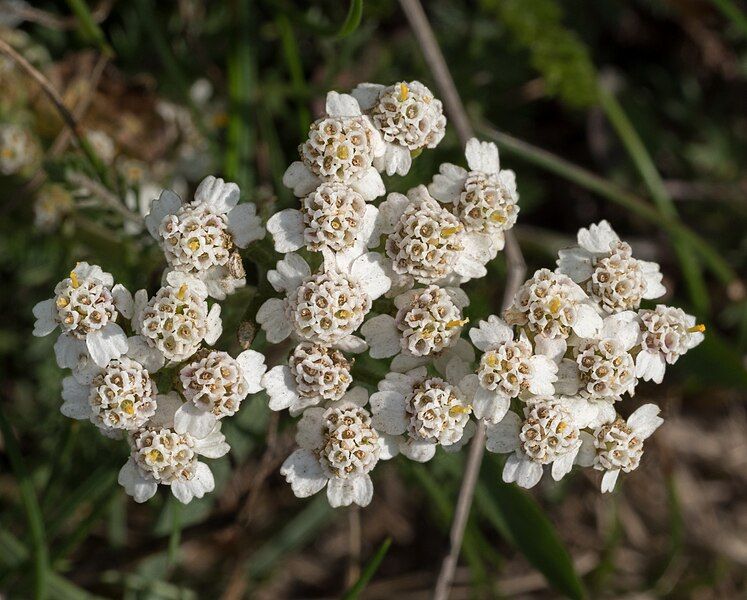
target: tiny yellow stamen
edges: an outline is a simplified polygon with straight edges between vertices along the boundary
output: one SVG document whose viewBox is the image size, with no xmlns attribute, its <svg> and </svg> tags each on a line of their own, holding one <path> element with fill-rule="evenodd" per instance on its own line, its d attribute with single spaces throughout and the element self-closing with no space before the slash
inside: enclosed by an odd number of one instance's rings
<svg viewBox="0 0 747 600">
<path fill-rule="evenodd" d="M 409 88 L 406 83 L 402 82 L 400 84 L 399 97 L 399 101 L 403 102 L 408 99 L 409 93 Z"/>
<path fill-rule="evenodd" d="M 337 153 L 337 157 L 341 160 L 347 160 L 349 157 L 349 150 L 347 146 L 342 145 L 338 148 Z"/>
<path fill-rule="evenodd" d="M 156 449 L 154 449 L 149 452 L 148 453 L 148 458 L 149 458 L 151 462 L 160 462 L 162 459 L 162 455 L 160 451 Z"/>
<path fill-rule="evenodd" d="M 130 400 L 126 400 L 121 403 L 121 407 L 123 411 L 129 415 L 133 415 L 135 411 L 134 407 L 134 403 Z"/>
<path fill-rule="evenodd" d="M 558 425 L 556 429 L 557 433 L 561 433 L 565 430 L 567 429 L 568 425 L 566 422 L 561 421 Z"/>
<path fill-rule="evenodd" d="M 687 332 L 692 333 L 698 332 L 703 334 L 706 330 L 706 326 L 703 324 L 696 324 L 695 326 L 688 328 Z"/>
<path fill-rule="evenodd" d="M 467 414 L 471 412 L 471 408 L 470 407 L 460 406 L 457 405 L 450 408 L 449 412 L 450 416 L 453 416 L 461 414 Z"/>
<path fill-rule="evenodd" d="M 456 227 L 447 227 L 442 229 L 441 232 L 441 237 L 445 237 L 443 238 L 449 237 L 455 234 L 459 231 L 459 226 L 454 226 Z"/>
<path fill-rule="evenodd" d="M 447 330 L 448 329 L 458 327 L 460 327 L 468 323 L 470 319 L 466 318 L 465 319 L 449 321 L 446 325 Z"/>
<path fill-rule="evenodd" d="M 192 238 L 188 243 L 188 247 L 193 251 L 195 251 L 200 247 L 200 243 L 198 239 L 196 238 Z"/>
<path fill-rule="evenodd" d="M 557 298 L 553 298 L 550 302 L 549 304 L 549 308 L 552 313 L 557 313 L 560 308 L 562 304 L 561 300 Z"/>
<path fill-rule="evenodd" d="M 504 223 L 506 220 L 505 218 L 500 212 L 496 211 L 497 212 L 493 212 L 490 216 L 490 221 L 496 222 L 500 224 Z"/>
<path fill-rule="evenodd" d="M 342 310 L 338 310 L 335 314 L 336 317 L 341 319 L 345 319 L 350 318 L 351 314 L 348 310 L 341 309 Z"/>
<path fill-rule="evenodd" d="M 486 358 L 486 362 L 490 367 L 494 367 L 496 366 L 498 362 L 497 358 L 495 354 L 488 354 Z"/>
<path fill-rule="evenodd" d="M 70 271 L 70 276 L 72 287 L 77 289 L 80 285 L 80 283 L 76 273 L 74 271 Z"/>
<path fill-rule="evenodd" d="M 186 284 L 182 284 L 179 289 L 176 295 L 179 300 L 184 300 L 188 288 Z"/>
</svg>

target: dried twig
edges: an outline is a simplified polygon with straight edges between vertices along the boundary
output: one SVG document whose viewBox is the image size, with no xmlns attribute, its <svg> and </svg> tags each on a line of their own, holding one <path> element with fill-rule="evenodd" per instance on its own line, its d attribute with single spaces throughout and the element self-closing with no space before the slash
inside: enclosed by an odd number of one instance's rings
<svg viewBox="0 0 747 600">
<path fill-rule="evenodd" d="M 419 0 L 399 0 L 420 46 L 427 64 L 439 88 L 448 114 L 463 146 L 474 135 L 466 111 L 434 34 Z M 478 424 L 476 432 L 471 444 L 450 533 L 450 549 L 441 566 L 434 594 L 435 600 L 445 600 L 448 596 L 453 583 L 454 577 L 484 452 L 485 424 L 481 419 Z M 512 232 L 508 231 L 505 236 L 506 240 L 505 249 L 508 273 L 503 303 L 504 308 L 510 303 L 525 276 L 526 266 L 521 250 Z"/>
<path fill-rule="evenodd" d="M 101 184 L 91 179 L 82 173 L 78 172 L 71 172 L 68 176 L 68 180 L 73 184 L 79 186 L 106 206 L 119 214 L 126 219 L 142 226 L 143 221 L 143 217 L 139 214 L 127 208 L 114 193 Z"/>
<path fill-rule="evenodd" d="M 361 520 L 360 511 L 360 507 L 356 505 L 352 505 L 348 511 L 349 533 L 349 560 L 346 578 L 346 588 L 349 588 L 355 584 L 360 576 L 360 564 L 362 549 Z"/>
<path fill-rule="evenodd" d="M 38 24 L 48 28 L 62 31 L 76 29 L 79 24 L 78 19 L 74 16 L 61 17 L 50 12 L 35 8 L 24 3 L 15 4 L 11 2 L 5 4 L 3 8 L 22 20 Z M 114 3 L 113 0 L 103 0 L 91 12 L 95 22 L 100 23 L 104 21 L 108 15 Z"/>
</svg>

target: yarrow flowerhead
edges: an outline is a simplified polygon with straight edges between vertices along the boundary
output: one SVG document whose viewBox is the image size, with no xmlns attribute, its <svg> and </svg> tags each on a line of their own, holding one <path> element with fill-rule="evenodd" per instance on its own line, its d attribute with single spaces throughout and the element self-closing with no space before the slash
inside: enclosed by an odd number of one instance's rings
<svg viewBox="0 0 747 600">
<path fill-rule="evenodd" d="M 35 162 L 39 156 L 39 149 L 37 143 L 28 130 L 14 124 L 7 123 L 0 126 L 0 175 L 15 175 L 23 172 Z"/>
<path fill-rule="evenodd" d="M 602 221 L 598 224 L 593 224 L 587 229 L 582 228 L 578 234 L 578 247 L 559 251 L 558 269 L 581 285 L 598 305 L 602 311 L 608 314 L 639 308 L 642 299 L 652 299 L 664 295 L 665 289 L 661 283 L 662 277 L 657 264 L 633 258 L 631 247 L 625 242 L 621 241 L 607 221 Z"/>
<path fill-rule="evenodd" d="M 92 422 L 102 428 L 132 430 L 141 426 L 155 414 L 156 402 L 155 403 L 156 388 L 147 370 L 139 363 L 125 356 L 109 362 L 102 372 L 93 379 L 89 400 L 92 411 Z"/>
</svg>

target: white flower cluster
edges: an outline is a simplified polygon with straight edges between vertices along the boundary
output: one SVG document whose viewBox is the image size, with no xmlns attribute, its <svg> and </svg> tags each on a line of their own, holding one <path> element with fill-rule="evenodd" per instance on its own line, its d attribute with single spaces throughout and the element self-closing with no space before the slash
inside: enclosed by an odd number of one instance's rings
<svg viewBox="0 0 747 600">
<path fill-rule="evenodd" d="M 475 379 L 479 388 L 475 396 L 474 411 L 488 422 L 486 448 L 492 452 L 509 453 L 503 472 L 503 480 L 529 488 L 540 482 L 544 465 L 551 465 L 551 476 L 558 481 L 577 464 L 603 471 L 601 488 L 604 493 L 613 489 L 620 471 L 629 472 L 638 467 L 646 440 L 662 422 L 657 405 L 647 403 L 633 412 L 626 422 L 616 411 L 624 396 L 633 396 L 639 379 L 661 382 L 665 366 L 702 341 L 704 328 L 679 309 L 660 305 L 653 309 L 640 309 L 641 300 L 657 298 L 664 294 L 658 265 L 632 257 L 630 246 L 621 240 L 606 221 L 579 230 L 577 247 L 560 251 L 557 271 L 539 270 L 518 291 L 511 306 L 505 312 L 505 322 L 494 315 L 469 332 L 474 344 L 484 352 Z"/>
<path fill-rule="evenodd" d="M 220 305 L 208 303 L 208 297 L 222 298 L 244 282 L 243 271 L 236 273 L 242 261 L 236 250 L 265 235 L 252 203 L 238 204 L 238 186 L 209 176 L 198 187 L 193 204 L 183 205 L 174 192 L 164 191 L 154 203 L 145 223 L 163 249 L 168 266 L 159 289 L 152 297 L 144 289 L 133 295 L 98 266 L 80 263 L 55 288 L 55 296 L 36 305 L 34 335 L 43 336 L 60 329 L 55 348 L 58 365 L 73 372 L 63 380 L 61 413 L 71 418 L 89 420 L 107 437 L 126 437 L 131 456 L 119 473 L 119 482 L 138 503 L 155 495 L 158 485 L 166 485 L 183 504 L 214 489 L 212 470 L 199 457 L 218 458 L 230 451 L 221 430 L 221 419 L 234 415 L 247 395 L 259 392 L 265 370 L 264 355 L 248 349 L 234 358 L 227 353 L 205 347 L 214 344 L 222 332 Z M 156 377 L 162 384 L 176 389 L 158 391 Z"/>
<path fill-rule="evenodd" d="M 290 456 L 281 469 L 297 496 L 308 496 L 326 487 L 331 505 L 368 504 L 373 493 L 369 473 L 377 461 L 401 453 L 417 462 L 430 460 L 439 445 L 450 451 L 458 450 L 474 434 L 473 403 L 477 387 L 467 375 L 476 353 L 462 336 L 468 299 L 459 284 L 487 273 L 485 265 L 504 246 L 504 232 L 514 225 L 518 211 L 515 178 L 511 171 L 501 171 L 496 146 L 470 139 L 466 153 L 470 172 L 454 165 L 445 165 L 429 187 L 419 186 L 404 194 L 392 193 L 376 207 L 373 202 L 386 193 L 380 173 L 405 175 L 422 150 L 435 147 L 444 136 L 446 122 L 440 101 L 422 83 L 415 81 L 389 85 L 361 84 L 349 94 L 328 93 L 325 115 L 311 125 L 308 140 L 299 147 L 300 160 L 290 165 L 283 181 L 300 199 L 300 207 L 279 211 L 267 221 L 276 251 L 285 255 L 268 274 L 269 283 L 284 297 L 268 299 L 258 310 L 257 320 L 271 344 L 291 339 L 295 345 L 286 363 L 271 368 L 262 380 L 272 410 L 288 409 L 292 416 L 302 415 L 298 425 L 298 450 Z M 365 388 L 353 386 L 352 354 L 368 350 L 372 359 L 391 358 L 391 369 L 369 400 Z M 321 252 L 321 265 L 313 270 L 310 262 L 297 251 Z M 389 314 L 389 300 L 376 301 L 383 295 L 393 298 L 394 310 Z"/>
</svg>

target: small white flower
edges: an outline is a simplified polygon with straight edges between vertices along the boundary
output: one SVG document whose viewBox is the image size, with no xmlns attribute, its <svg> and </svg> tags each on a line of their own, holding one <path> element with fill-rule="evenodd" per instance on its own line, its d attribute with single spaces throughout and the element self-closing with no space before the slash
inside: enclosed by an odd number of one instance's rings
<svg viewBox="0 0 747 600">
<path fill-rule="evenodd" d="M 386 251 L 392 262 L 392 269 L 399 278 L 398 286 L 407 289 L 415 282 L 426 284 L 459 284 L 486 274 L 485 264 L 491 259 L 491 238 L 484 234 L 465 232 L 463 226 L 455 216 L 431 197 L 423 185 L 408 191 L 408 196 L 392 192 L 379 208 L 379 222 L 382 233 L 387 234 Z"/>
<path fill-rule="evenodd" d="M 35 162 L 39 155 L 39 149 L 37 143 L 32 136 L 29 131 L 17 125 L 8 123 L 0 126 L 0 174 L 7 175 L 18 174 Z"/>
<path fill-rule="evenodd" d="M 69 214 L 74 210 L 74 203 L 71 195 L 63 186 L 56 184 L 50 184 L 44 186 L 39 192 L 34 203 L 34 225 L 40 230 L 48 233 L 56 229 L 60 224 L 63 218 Z"/>
<path fill-rule="evenodd" d="M 594 338 L 602 325 L 602 319 L 598 314 L 582 289 L 567 276 L 544 269 L 540 269 L 517 291 L 512 304 L 504 313 L 507 324 L 525 326 L 535 337 L 535 344 L 542 349 L 540 353 L 559 359 L 565 352 L 567 338 L 573 333 L 582 338 Z"/>
<path fill-rule="evenodd" d="M 379 391 L 373 394 L 370 399 L 373 425 L 380 432 L 395 437 L 397 450 L 412 460 L 425 463 L 434 456 L 438 445 L 451 452 L 458 451 L 474 434 L 474 423 L 470 420 L 471 408 L 469 401 L 470 392 L 439 377 L 430 377 L 424 366 L 403 374 L 391 372 L 378 384 Z"/>
<path fill-rule="evenodd" d="M 519 212 L 515 173 L 511 170 L 501 170 L 496 144 L 481 142 L 472 137 L 467 144 L 465 153 L 469 170 L 449 163 L 441 164 L 440 174 L 436 175 L 428 188 L 431 195 L 440 202 L 446 205 L 457 216 L 468 232 L 488 233 L 493 243 L 493 255 L 502 249 L 505 241 L 504 233 L 515 225 Z"/>
<path fill-rule="evenodd" d="M 221 306 L 216 304 L 209 308 L 206 300 L 208 295 L 205 285 L 201 280 L 180 271 L 172 271 L 166 277 L 166 283 L 149 301 L 145 290 L 138 291 L 135 296 L 135 309 L 132 323 L 134 331 L 144 338 L 151 347 L 159 350 L 166 360 L 177 362 L 187 359 L 197 351 L 204 340 L 208 345 L 216 342 L 222 332 L 222 324 L 220 318 Z"/>
<path fill-rule="evenodd" d="M 234 359 L 226 352 L 214 350 L 209 351 L 205 350 L 179 371 L 179 379 L 186 402 L 176 412 L 174 419 L 176 433 L 188 433 L 200 439 L 212 431 L 218 421 L 227 416 L 233 416 L 239 409 L 242 402 L 247 395 L 259 392 L 262 388 L 261 381 L 266 369 L 263 355 L 253 350 L 245 350 Z"/>
<path fill-rule="evenodd" d="M 470 375 L 474 379 L 475 393 L 472 402 L 475 416 L 493 423 L 501 421 L 509 408 L 511 399 L 520 397 L 525 400 L 528 394 L 539 395 L 552 395 L 554 391 L 554 383 L 557 379 L 557 366 L 551 358 L 535 352 L 526 334 L 522 331 L 518 340 L 514 340 L 514 332 L 507 324 L 495 315 L 490 315 L 486 321 L 480 321 L 479 326 L 471 329 L 469 333 L 474 345 L 483 352 L 476 375 Z"/>
<path fill-rule="evenodd" d="M 177 195 L 169 190 L 164 190 L 159 198 L 153 202 L 150 212 L 146 218 L 146 227 L 163 249 L 169 266 L 177 270 L 194 275 L 204 281 L 210 295 L 218 299 L 224 299 L 226 294 L 245 284 L 243 268 L 233 269 L 238 253 L 236 248 L 245 248 L 250 242 L 263 238 L 265 233 L 261 220 L 256 214 L 256 206 L 250 202 L 239 204 L 240 191 L 237 185 L 209 175 L 202 181 L 196 190 L 193 202 L 183 204 Z"/>
<path fill-rule="evenodd" d="M 363 197 L 351 187 L 343 183 L 333 181 L 324 183 L 303 198 L 301 210 L 293 209 L 286 209 L 275 214 L 267 221 L 267 228 L 273 236 L 276 251 L 283 253 L 291 252 L 305 247 L 311 251 L 318 251 L 326 248 L 334 252 L 343 251 L 356 246 L 364 248 L 378 245 L 379 237 L 375 227 L 379 210 L 372 205 L 366 203 Z"/>
<path fill-rule="evenodd" d="M 101 130 L 91 130 L 86 133 L 86 140 L 91 146 L 96 156 L 102 160 L 106 164 L 111 164 L 113 161 L 116 154 L 116 149 L 115 144 L 111 137 L 105 132 Z"/>
<path fill-rule="evenodd" d="M 209 467 L 198 457 L 218 458 L 225 455 L 230 449 L 221 431 L 219 422 L 204 438 L 197 438 L 188 433 L 178 434 L 174 428 L 174 414 L 182 403 L 175 393 L 157 397 L 157 413 L 141 428 L 129 434 L 128 439 L 131 451 L 130 458 L 120 470 L 118 482 L 135 501 L 141 503 L 146 501 L 156 493 L 159 484 L 170 486 L 173 495 L 182 503 L 187 504 L 194 498 L 200 498 L 214 489 L 214 479 Z"/>
<path fill-rule="evenodd" d="M 682 355 L 702 342 L 704 338 L 705 325 L 697 324 L 695 317 L 685 313 L 682 309 L 658 304 L 654 310 L 640 310 L 638 314 L 641 324 L 642 336 L 640 353 L 636 356 L 636 375 L 647 381 L 652 380 L 657 383 L 661 383 L 664 373 L 666 364 L 674 364 Z"/>
<path fill-rule="evenodd" d="M 70 276 L 56 285 L 54 298 L 40 302 L 32 309 L 36 319 L 33 335 L 40 337 L 47 335 L 59 327 L 62 333 L 55 347 L 60 367 L 77 369 L 86 351 L 97 366 L 104 367 L 113 358 L 120 356 L 127 351 L 127 337 L 116 321 L 120 313 L 125 319 L 133 315 L 133 300 L 130 292 L 120 284 L 115 285 L 111 274 L 102 271 L 100 267 L 81 262 L 71 271 Z"/>
<path fill-rule="evenodd" d="M 414 289 L 396 296 L 394 303 L 398 310 L 395 317 L 383 314 L 368 320 L 360 330 L 369 346 L 369 353 L 374 358 L 395 357 L 392 363 L 392 370 L 402 372 L 423 365 L 435 359 L 442 371 L 452 359 L 459 357 L 469 362 L 475 358 L 465 347 L 470 345 L 459 337 L 467 320 L 462 317 L 462 310 L 470 303 L 466 295 L 460 288 L 442 288 L 432 285 L 425 288 Z"/>
<path fill-rule="evenodd" d="M 621 240 L 607 221 L 603 220 L 598 224 L 593 224 L 587 229 L 583 228 L 578 231 L 578 246 L 559 251 L 558 269 L 583 287 L 592 299 L 598 303 L 601 309 L 607 313 L 611 313 L 638 308 L 642 299 L 653 299 L 662 296 L 666 291 L 661 283 L 662 279 L 658 264 L 633 258 L 630 246 Z"/>
<path fill-rule="evenodd" d="M 446 121 L 441 102 L 437 100 L 426 86 L 416 80 L 411 82 L 399 82 L 389 86 L 368 83 L 360 84 L 352 91 L 352 95 L 358 102 L 362 111 L 369 115 L 386 143 L 386 151 L 384 155 L 377 158 L 374 164 L 380 171 L 385 169 L 388 175 L 406 175 L 411 167 L 412 158 L 425 148 L 435 148 L 445 135 Z"/>
<path fill-rule="evenodd" d="M 302 197 L 308 195 L 323 182 L 337 181 L 348 184 L 368 202 L 386 193 L 383 182 L 373 165 L 376 158 L 383 155 L 386 145 L 368 117 L 363 116 L 357 102 L 351 95 L 328 92 L 326 106 L 327 116 L 312 123 L 307 141 L 298 148 L 301 160 L 290 164 L 283 177 L 283 183 L 294 191 L 295 196 Z"/>
<path fill-rule="evenodd" d="M 611 422 L 594 429 L 593 438 L 584 440 L 584 462 L 578 461 L 585 466 L 591 465 L 597 470 L 604 472 L 601 483 L 602 493 L 613 491 L 620 472 L 629 473 L 638 467 L 643 451 L 643 442 L 663 423 L 663 419 L 658 416 L 660 408 L 653 404 L 646 404 L 634 411 L 626 421 L 619 417 Z"/>
<path fill-rule="evenodd" d="M 280 472 L 291 485 L 295 495 L 300 498 L 309 497 L 327 486 L 327 498 L 332 507 L 347 506 L 354 503 L 360 506 L 367 506 L 372 499 L 373 487 L 370 473 L 380 459 L 387 459 L 391 457 L 387 441 L 373 428 L 370 413 L 363 407 L 368 400 L 368 393 L 362 388 L 354 388 L 339 401 L 331 404 L 327 407 L 312 407 L 305 410 L 297 428 L 296 441 L 300 447 L 290 455 L 282 465 Z"/>
<path fill-rule="evenodd" d="M 292 416 L 296 416 L 309 407 L 328 401 L 336 401 L 341 399 L 352 382 L 351 369 L 354 361 L 347 359 L 341 351 L 311 342 L 300 342 L 294 349 L 289 358 L 288 365 L 278 365 L 269 370 L 262 379 L 262 385 L 268 392 L 270 409 L 277 411 L 288 408 Z"/>
<path fill-rule="evenodd" d="M 391 285 L 382 265 L 382 257 L 376 253 L 351 254 L 341 253 L 325 253 L 323 270 L 313 275 L 306 260 L 295 254 L 287 254 L 268 275 L 268 279 L 276 290 L 286 292 L 286 299 L 272 298 L 265 302 L 258 311 L 256 318 L 266 333 L 269 342 L 278 343 L 292 334 L 299 339 L 358 352 L 365 350 L 365 343 L 352 334 L 357 330 L 371 307 L 372 301 L 384 294 Z"/>
<path fill-rule="evenodd" d="M 539 482 L 543 474 L 543 465 L 552 464 L 551 474 L 554 480 L 558 481 L 570 471 L 579 453 L 583 438 L 590 434 L 580 432 L 571 412 L 562 401 L 549 397 L 536 397 L 524 407 L 524 419 L 513 412 L 508 412 L 500 423 L 488 425 L 486 436 L 486 447 L 490 452 L 504 453 L 513 452 L 506 460 L 503 473 L 503 480 L 508 483 L 515 482 L 521 487 L 530 488 Z"/>
</svg>

